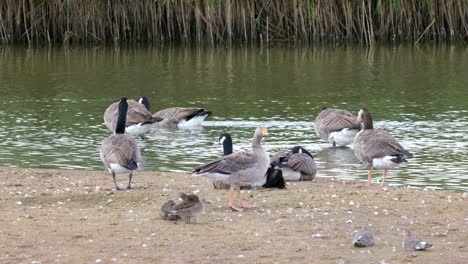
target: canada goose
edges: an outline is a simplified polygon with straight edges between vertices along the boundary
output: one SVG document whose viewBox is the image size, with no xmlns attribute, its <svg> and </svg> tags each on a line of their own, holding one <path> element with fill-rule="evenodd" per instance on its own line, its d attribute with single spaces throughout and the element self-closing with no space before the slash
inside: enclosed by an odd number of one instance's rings
<svg viewBox="0 0 468 264">
<path fill-rule="evenodd" d="M 205 118 L 213 113 L 202 108 L 191 108 L 175 107 L 171 107 L 159 111 L 153 114 L 153 117 L 160 118 L 164 120 L 156 124 L 159 127 L 190 127 L 197 126 L 201 125 Z M 150 111 L 150 106 L 149 101 L 147 97 L 143 96 L 143 97 L 138 98 L 138 102 L 143 105 L 144 105 L 147 110 Z"/>
<path fill-rule="evenodd" d="M 128 100 L 128 109 L 126 119 L 125 130 L 128 134 L 141 137 L 143 139 L 145 138 L 145 134 L 152 128 L 154 123 L 162 121 L 163 119 L 159 117 L 153 117 L 151 113 L 144 106 L 137 102 L 133 100 Z M 110 131 L 114 132 L 116 127 L 118 112 L 118 101 L 109 106 L 106 110 L 104 114 L 104 120 L 105 124 Z"/>
<path fill-rule="evenodd" d="M 428 243 L 424 241 L 420 238 L 416 236 L 412 236 L 410 231 L 408 230 L 404 230 L 405 234 L 404 241 L 403 239 L 402 245 L 403 249 L 409 251 L 422 251 L 427 249 L 428 248 L 432 247 L 432 244 Z"/>
<path fill-rule="evenodd" d="M 120 99 L 118 106 L 118 115 L 116 125 L 115 134 L 108 136 L 103 142 L 100 151 L 100 157 L 103 163 L 113 178 L 115 186 L 117 190 L 123 190 L 116 184 L 116 173 L 125 173 L 129 172 L 129 180 L 127 189 L 131 189 L 132 172 L 137 169 L 142 159 L 139 148 L 135 140 L 132 136 L 125 134 L 126 115 L 128 107 L 127 99 L 124 97 Z"/>
<path fill-rule="evenodd" d="M 296 146 L 289 152 L 284 152 L 276 154 L 272 158 L 272 163 L 273 163 L 282 170 L 282 175 L 286 181 L 307 181 L 312 180 L 315 178 L 317 170 L 317 166 L 311 153 L 302 147 L 300 146 Z"/>
<path fill-rule="evenodd" d="M 267 171 L 266 176 L 265 174 L 266 179 L 262 179 L 257 183 L 255 183 L 249 186 L 241 186 L 241 188 L 248 188 L 257 187 L 261 186 L 265 188 L 273 188 L 286 189 L 286 182 L 283 177 L 281 169 L 275 168 L 274 164 L 270 164 L 270 166 Z M 233 153 L 233 145 L 231 135 L 228 133 L 222 133 L 219 137 L 218 141 L 223 145 L 223 155 L 225 156 Z M 231 185 L 222 181 L 217 181 L 213 181 L 213 185 L 215 189 L 229 189 Z M 264 182 L 262 186 L 261 184 Z"/>
<path fill-rule="evenodd" d="M 366 229 L 361 229 L 363 230 L 359 230 L 355 235 L 353 241 L 353 245 L 356 247 L 368 247 L 373 246 L 374 242 L 373 234 L 369 231 Z"/>
<path fill-rule="evenodd" d="M 228 195 L 229 200 L 228 205 L 232 210 L 241 211 L 245 208 L 250 208 L 254 207 L 241 199 L 240 194 L 240 186 L 250 185 L 258 182 L 263 179 L 266 180 L 264 176 L 269 166 L 270 160 L 267 153 L 260 143 L 263 136 L 268 136 L 268 132 L 266 128 L 258 127 L 255 131 L 252 143 L 252 152 L 236 152 L 222 157 L 216 160 L 209 162 L 198 167 L 193 171 L 193 175 L 201 175 L 216 180 L 220 180 L 230 184 L 230 189 Z M 239 207 L 234 206 L 234 190 L 236 190 L 238 194 L 238 202 Z"/>
<path fill-rule="evenodd" d="M 185 219 L 186 223 L 190 223 L 191 219 L 196 218 L 202 213 L 204 208 L 203 204 L 200 200 L 197 195 L 193 194 L 187 195 L 183 193 L 179 193 L 178 196 L 183 200 L 179 204 L 175 204 L 169 208 L 170 201 L 166 203 L 168 207 L 166 211 L 167 217 L 170 220 Z"/>
<path fill-rule="evenodd" d="M 383 187 L 388 169 L 396 167 L 402 163 L 408 161 L 404 158 L 414 156 L 408 151 L 404 149 L 394 137 L 383 131 L 377 131 L 373 129 L 373 123 L 371 113 L 366 108 L 362 108 L 359 112 L 357 120 L 357 123 L 361 124 L 362 129 L 356 136 L 354 143 L 354 150 L 355 156 L 368 168 L 368 185 L 371 185 L 372 168 L 380 168 L 384 170 L 383 175 L 383 179 L 381 184 Z"/>
<path fill-rule="evenodd" d="M 323 140 L 329 142 L 333 147 L 340 146 L 344 146 L 348 145 L 352 143 L 355 137 L 358 132 L 359 128 L 356 124 L 356 118 L 353 114 L 348 111 L 339 109 L 335 109 L 323 107 L 321 112 L 317 116 L 315 120 L 314 126 L 316 134 L 319 137 Z"/>
</svg>

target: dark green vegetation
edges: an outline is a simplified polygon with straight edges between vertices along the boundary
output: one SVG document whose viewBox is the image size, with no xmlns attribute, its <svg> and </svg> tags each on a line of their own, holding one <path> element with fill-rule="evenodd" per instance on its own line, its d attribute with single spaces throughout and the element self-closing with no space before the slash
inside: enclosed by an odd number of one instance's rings
<svg viewBox="0 0 468 264">
<path fill-rule="evenodd" d="M 319 42 L 334 43 L 340 42 L 365 44 L 403 42 L 468 40 L 468 0 L 353 0 L 236 0 L 101 0 L 2 0 L 0 4 L 0 41 L 4 43 L 55 44 L 110 44 L 147 43 L 154 44 L 171 43 L 223 45 L 234 43 L 298 42 L 307 44 Z"/>
</svg>

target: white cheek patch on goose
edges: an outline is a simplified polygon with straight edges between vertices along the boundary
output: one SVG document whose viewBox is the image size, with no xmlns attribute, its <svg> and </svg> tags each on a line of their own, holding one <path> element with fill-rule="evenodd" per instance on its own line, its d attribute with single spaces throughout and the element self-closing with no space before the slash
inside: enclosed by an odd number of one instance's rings
<svg viewBox="0 0 468 264">
<path fill-rule="evenodd" d="M 223 144 L 226 138 L 224 135 L 219 141 L 220 144 Z"/>
<path fill-rule="evenodd" d="M 391 160 L 398 158 L 395 156 L 386 156 L 382 158 L 374 158 L 372 162 L 373 167 L 376 168 L 383 168 L 381 169 L 393 168 L 399 166 L 399 164 Z"/>
</svg>

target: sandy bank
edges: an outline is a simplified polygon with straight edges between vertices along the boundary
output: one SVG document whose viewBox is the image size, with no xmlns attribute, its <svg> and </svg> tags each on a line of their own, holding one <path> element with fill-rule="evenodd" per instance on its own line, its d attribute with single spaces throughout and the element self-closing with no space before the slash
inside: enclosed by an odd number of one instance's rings
<svg viewBox="0 0 468 264">
<path fill-rule="evenodd" d="M 239 260 L 249 263 L 293 262 L 298 263 L 378 263 L 383 260 L 387 263 L 462 263 L 468 259 L 468 194 L 443 191 L 428 191 L 390 187 L 384 191 L 376 185 L 368 189 L 363 182 L 347 181 L 319 178 L 311 182 L 291 182 L 286 190 L 269 190 L 263 189 L 246 191 L 250 201 L 258 207 L 241 213 L 232 212 L 226 209 L 226 192 L 213 189 L 209 180 L 183 173 L 137 172 L 134 178 L 134 189 L 130 191 L 113 191 L 111 178 L 105 171 L 78 171 L 27 169 L 0 169 L 0 206 L 2 214 L 0 221 L 0 263 L 31 263 L 35 261 L 43 263 L 148 263 L 187 262 L 204 263 L 208 262 L 229 263 Z M 196 224 L 188 224 L 160 220 L 159 208 L 166 200 L 175 199 L 178 191 L 191 192 L 196 191 L 200 197 L 210 202 Z M 402 228 L 408 228 L 435 245 L 428 252 L 407 253 L 401 249 Z M 354 248 L 351 244 L 353 231 L 367 225 L 375 235 L 375 246 L 371 248 Z M 126 177 L 118 177 L 121 182 L 126 182 Z"/>
</svg>

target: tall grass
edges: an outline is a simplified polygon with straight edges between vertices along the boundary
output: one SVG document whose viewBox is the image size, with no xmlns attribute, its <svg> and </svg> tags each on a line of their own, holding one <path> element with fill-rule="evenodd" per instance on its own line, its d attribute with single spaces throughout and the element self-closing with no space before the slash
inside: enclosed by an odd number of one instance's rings
<svg viewBox="0 0 468 264">
<path fill-rule="evenodd" d="M 80 43 L 89 44 L 125 44 L 130 43 L 170 44 L 172 43 L 222 45 L 233 43 L 298 42 L 306 43 L 323 42 L 338 42 L 371 44 L 393 42 L 448 41 L 456 39 L 468 41 L 468 0 L 221 0 L 1 0 L 0 5 L 0 42 L 5 43 L 52 44 L 59 43 L 65 45 Z"/>
</svg>

